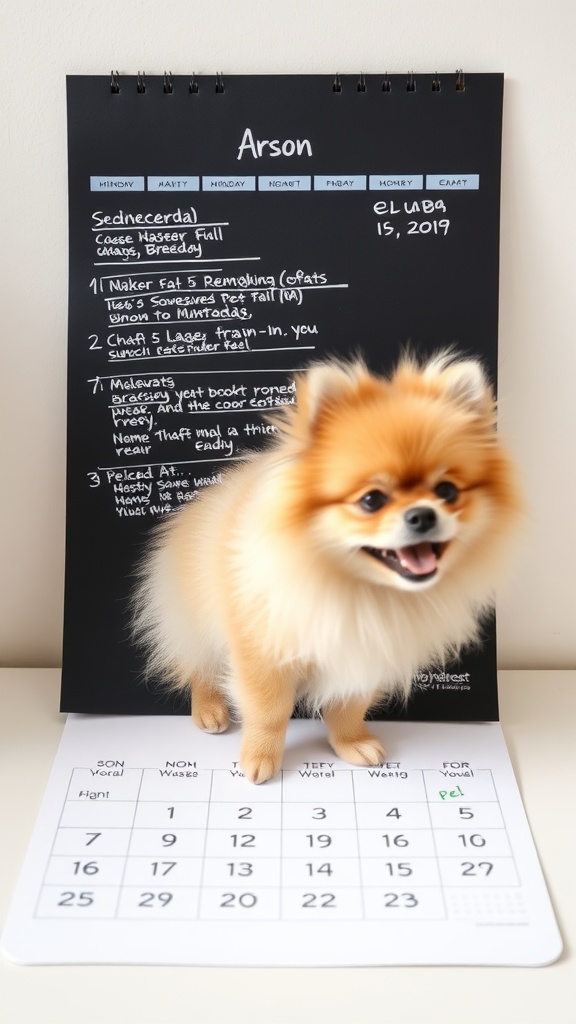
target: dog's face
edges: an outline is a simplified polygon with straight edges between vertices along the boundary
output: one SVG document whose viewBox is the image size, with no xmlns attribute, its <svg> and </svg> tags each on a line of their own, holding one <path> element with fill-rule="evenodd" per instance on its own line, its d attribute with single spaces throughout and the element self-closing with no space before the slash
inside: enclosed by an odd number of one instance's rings
<svg viewBox="0 0 576 1024">
<path fill-rule="evenodd" d="M 494 427 L 494 401 L 478 362 L 454 362 L 442 355 L 421 369 L 407 359 L 389 381 L 371 377 L 360 365 L 313 368 L 298 388 L 298 409 L 292 415 L 291 434 L 306 444 L 297 462 L 293 512 L 305 518 L 318 546 L 332 553 L 353 576 L 405 591 L 420 591 L 435 586 L 441 578 L 459 566 L 474 565 L 518 508 L 508 461 L 499 448 Z"/>
</svg>

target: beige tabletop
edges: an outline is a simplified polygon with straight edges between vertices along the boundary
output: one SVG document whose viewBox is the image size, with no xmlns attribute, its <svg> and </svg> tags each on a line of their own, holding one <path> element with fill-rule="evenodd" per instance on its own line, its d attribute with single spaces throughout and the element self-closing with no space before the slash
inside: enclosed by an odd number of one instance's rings
<svg viewBox="0 0 576 1024">
<path fill-rule="evenodd" d="M 564 941 L 564 954 L 557 963 L 545 968 L 491 968 L 447 967 L 318 968 L 20 967 L 0 961 L 0 1024 L 249 1024 L 464 1024 L 576 1024 L 576 871 L 574 866 L 576 767 L 576 671 L 506 671 L 499 674 L 501 722 Z M 0 874 L 0 916 L 5 917 L 66 717 L 58 713 L 59 670 L 5 669 L 0 671 L 2 870 Z"/>
</svg>

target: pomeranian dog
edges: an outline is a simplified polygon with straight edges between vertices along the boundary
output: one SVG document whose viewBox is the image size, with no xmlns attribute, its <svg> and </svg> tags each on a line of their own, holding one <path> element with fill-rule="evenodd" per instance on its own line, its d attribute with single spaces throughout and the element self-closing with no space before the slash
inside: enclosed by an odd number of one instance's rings
<svg viewBox="0 0 576 1024">
<path fill-rule="evenodd" d="M 385 760 L 385 751 L 364 722 L 369 707 L 394 694 L 407 700 L 417 668 L 442 661 L 477 636 L 479 620 L 487 609 L 521 507 L 512 467 L 496 436 L 494 397 L 480 363 L 447 351 L 422 364 L 407 354 L 388 379 L 372 376 L 361 361 L 318 363 L 296 377 L 296 403 L 269 417 L 277 428 L 267 449 L 246 456 L 223 480 L 162 523 L 142 565 L 136 598 L 135 633 L 148 646 L 150 673 L 177 688 L 191 689 L 193 722 L 214 734 L 228 728 L 231 710 L 242 719 L 241 768 L 248 780 L 262 784 L 280 770 L 287 724 L 300 697 L 326 722 L 329 741 L 337 756 L 356 765 L 375 765 Z"/>
</svg>

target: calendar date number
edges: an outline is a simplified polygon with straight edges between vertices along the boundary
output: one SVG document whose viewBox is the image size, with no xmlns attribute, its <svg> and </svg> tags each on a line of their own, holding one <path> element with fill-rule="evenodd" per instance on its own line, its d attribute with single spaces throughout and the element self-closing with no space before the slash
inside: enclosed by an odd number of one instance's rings
<svg viewBox="0 0 576 1024">
<path fill-rule="evenodd" d="M 62 899 L 58 901 L 58 906 L 69 907 L 87 907 L 94 903 L 94 892 L 79 892 L 69 891 L 61 894 Z"/>
</svg>

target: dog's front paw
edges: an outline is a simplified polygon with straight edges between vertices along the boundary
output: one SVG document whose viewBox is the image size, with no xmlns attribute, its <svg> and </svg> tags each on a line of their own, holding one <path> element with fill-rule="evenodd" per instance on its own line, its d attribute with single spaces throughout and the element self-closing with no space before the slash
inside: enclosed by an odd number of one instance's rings
<svg viewBox="0 0 576 1024">
<path fill-rule="evenodd" d="M 240 767 L 245 777 L 251 782 L 257 784 L 263 783 L 271 779 L 278 774 L 281 766 L 281 759 L 268 754 L 255 754 L 246 752 L 241 754 L 240 761 Z"/>
<path fill-rule="evenodd" d="M 366 735 L 354 740 L 348 740 L 344 742 L 333 742 L 332 746 L 338 756 L 349 763 L 360 766 L 377 766 L 386 760 L 386 751 L 378 738 L 371 735 Z"/>
<path fill-rule="evenodd" d="M 192 716 L 196 725 L 204 731 L 210 733 L 220 733 L 226 731 L 230 723 L 230 718 L 227 707 L 221 702 L 216 701 L 212 702 L 205 702 L 199 707 L 193 709 Z"/>
</svg>

